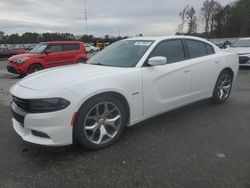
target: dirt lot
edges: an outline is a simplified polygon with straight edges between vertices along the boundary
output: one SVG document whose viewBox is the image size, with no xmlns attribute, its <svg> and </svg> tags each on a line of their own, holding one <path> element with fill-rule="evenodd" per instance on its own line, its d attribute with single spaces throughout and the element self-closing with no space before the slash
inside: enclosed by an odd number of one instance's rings
<svg viewBox="0 0 250 188">
<path fill-rule="evenodd" d="M 0 188 L 15 187 L 19 188 L 36 187 L 191 187 L 250 187 L 250 69 L 240 70 L 239 76 L 230 98 L 225 104 L 216 105 L 207 100 L 173 111 L 151 119 L 127 129 L 120 140 L 113 146 L 103 150 L 93 152 L 74 146 L 52 148 L 35 145 L 24 142 L 13 130 L 11 122 L 11 116 L 8 104 L 10 99 L 8 91 L 10 86 L 19 80 L 16 75 L 8 74 L 4 69 L 7 61 L 0 61 L 0 149 L 1 153 L 0 168 Z"/>
</svg>

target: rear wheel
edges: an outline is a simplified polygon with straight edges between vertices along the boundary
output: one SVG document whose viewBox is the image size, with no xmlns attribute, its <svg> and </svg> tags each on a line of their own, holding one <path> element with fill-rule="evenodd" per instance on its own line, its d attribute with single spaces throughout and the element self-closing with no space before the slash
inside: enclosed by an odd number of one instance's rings
<svg viewBox="0 0 250 188">
<path fill-rule="evenodd" d="M 42 70 L 44 68 L 39 64 L 34 64 L 30 65 L 30 66 L 28 70 L 28 74 L 31 74 L 38 71 Z"/>
<path fill-rule="evenodd" d="M 108 146 L 112 144 L 119 138 L 121 134 L 124 129 L 126 122 L 125 109 L 121 102 L 115 98 L 111 96 L 107 95 L 102 95 L 104 96 L 99 96 L 91 99 L 84 104 L 80 109 L 78 113 L 76 121 L 74 125 L 73 133 L 74 141 L 89 149 L 100 149 Z"/>
<path fill-rule="evenodd" d="M 225 70 L 221 72 L 218 78 L 213 92 L 213 96 L 212 98 L 214 102 L 221 103 L 226 101 L 230 95 L 232 86 L 233 78 L 232 74 L 229 71 Z"/>
</svg>

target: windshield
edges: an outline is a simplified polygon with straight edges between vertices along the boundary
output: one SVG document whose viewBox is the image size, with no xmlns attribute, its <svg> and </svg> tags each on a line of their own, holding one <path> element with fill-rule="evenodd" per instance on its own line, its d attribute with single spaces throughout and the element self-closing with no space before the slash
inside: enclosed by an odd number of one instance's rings
<svg viewBox="0 0 250 188">
<path fill-rule="evenodd" d="M 43 53 L 45 49 L 48 45 L 49 44 L 42 43 L 40 44 L 39 44 L 34 48 L 30 51 L 30 53 L 35 54 L 39 54 Z"/>
<path fill-rule="evenodd" d="M 138 62 L 154 41 L 133 40 L 126 40 L 124 41 L 119 41 L 109 46 L 91 58 L 88 62 L 90 64 L 100 65 L 104 66 L 123 67 L 134 67 Z"/>
<path fill-rule="evenodd" d="M 231 47 L 250 47 L 250 39 L 246 39 L 248 40 L 239 40 L 234 43 Z"/>
</svg>

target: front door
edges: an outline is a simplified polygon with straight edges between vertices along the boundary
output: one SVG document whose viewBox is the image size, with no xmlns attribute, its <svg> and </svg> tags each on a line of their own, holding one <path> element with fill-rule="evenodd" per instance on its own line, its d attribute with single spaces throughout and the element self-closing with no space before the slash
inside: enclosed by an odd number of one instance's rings
<svg viewBox="0 0 250 188">
<path fill-rule="evenodd" d="M 163 56 L 167 58 L 167 65 L 151 66 L 145 66 L 142 68 L 143 78 L 143 85 L 144 107 L 144 115 L 148 116 L 160 113 L 185 104 L 189 102 L 190 91 L 191 81 L 191 74 L 190 63 L 186 58 L 183 45 L 182 40 L 168 40 L 160 43 L 153 51 L 149 57 Z"/>
<path fill-rule="evenodd" d="M 63 65 L 64 61 L 64 59 L 62 57 L 62 45 L 60 44 L 50 44 L 46 49 L 45 55 L 43 59 L 44 59 L 44 62 L 47 68 L 54 67 L 58 66 Z"/>
</svg>

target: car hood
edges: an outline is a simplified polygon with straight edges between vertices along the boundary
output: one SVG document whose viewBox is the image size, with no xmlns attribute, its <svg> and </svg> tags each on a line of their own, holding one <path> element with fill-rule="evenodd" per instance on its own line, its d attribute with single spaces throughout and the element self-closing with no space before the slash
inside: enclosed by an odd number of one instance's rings
<svg viewBox="0 0 250 188">
<path fill-rule="evenodd" d="M 21 54 L 13 56 L 8 59 L 11 61 L 15 61 L 20 58 L 31 57 L 41 57 L 44 55 L 42 54 L 38 54 L 24 53 L 25 54 Z"/>
<path fill-rule="evenodd" d="M 231 48 L 233 47 L 229 48 L 228 47 L 227 51 L 234 52 L 240 54 L 250 54 L 250 47 L 247 47 L 243 48 L 245 47 L 241 48 L 240 47 L 238 48 Z"/>
<path fill-rule="evenodd" d="M 32 89 L 34 90 L 55 89 L 57 88 L 62 89 L 60 88 L 70 89 L 70 85 L 75 83 L 73 82 L 78 81 L 87 81 L 98 78 L 98 77 L 109 76 L 113 74 L 118 74 L 127 70 L 129 69 L 125 68 L 109 67 L 95 65 L 83 64 L 75 64 L 77 65 L 72 65 L 55 68 L 49 69 L 44 70 L 33 74 L 28 76 L 21 80 L 18 84 L 26 88 Z"/>
</svg>

